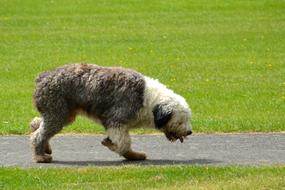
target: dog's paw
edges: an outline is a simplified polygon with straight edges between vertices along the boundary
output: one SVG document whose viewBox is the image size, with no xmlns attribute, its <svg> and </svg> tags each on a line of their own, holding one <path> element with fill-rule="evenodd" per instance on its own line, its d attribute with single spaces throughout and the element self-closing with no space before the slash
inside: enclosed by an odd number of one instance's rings
<svg viewBox="0 0 285 190">
<path fill-rule="evenodd" d="M 52 156 L 51 156 L 47 154 L 43 155 L 35 155 L 33 158 L 35 162 L 40 163 L 50 163 L 52 160 Z"/>
<path fill-rule="evenodd" d="M 109 146 L 113 146 L 114 144 L 108 136 L 107 138 L 103 139 L 102 143 L 101 141 L 102 145 L 109 147 Z"/>
<path fill-rule="evenodd" d="M 100 142 L 103 143 L 101 144 L 107 147 L 111 150 L 113 151 L 117 149 L 117 147 L 118 149 L 117 144 L 113 143 L 109 137 L 106 138 L 102 140 L 104 141 Z"/>
<path fill-rule="evenodd" d="M 131 150 L 127 152 L 128 153 L 123 154 L 123 158 L 124 157 L 128 160 L 146 160 L 147 157 L 145 153 L 143 152 L 136 152 Z"/>
</svg>

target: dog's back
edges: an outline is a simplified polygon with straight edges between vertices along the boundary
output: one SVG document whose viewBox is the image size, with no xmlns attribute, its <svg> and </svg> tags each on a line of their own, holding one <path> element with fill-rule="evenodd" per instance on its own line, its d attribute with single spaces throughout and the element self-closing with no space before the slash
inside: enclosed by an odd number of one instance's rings
<svg viewBox="0 0 285 190">
<path fill-rule="evenodd" d="M 143 105 L 145 83 L 142 75 L 132 70 L 116 67 L 102 67 L 91 64 L 69 64 L 55 69 L 55 70 L 42 73 L 36 78 L 36 89 L 34 95 L 34 101 L 38 111 L 42 113 L 48 110 L 54 113 L 54 110 L 61 109 L 63 102 L 68 107 L 69 111 L 75 109 L 80 109 L 90 114 L 95 115 L 102 120 L 108 120 L 115 119 L 117 123 L 120 120 L 126 122 L 134 116 Z"/>
</svg>

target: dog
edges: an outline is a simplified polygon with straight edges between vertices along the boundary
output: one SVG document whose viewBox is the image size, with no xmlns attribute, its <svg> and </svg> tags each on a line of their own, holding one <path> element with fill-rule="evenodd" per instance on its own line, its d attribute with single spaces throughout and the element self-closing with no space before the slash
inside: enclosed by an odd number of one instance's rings
<svg viewBox="0 0 285 190">
<path fill-rule="evenodd" d="M 183 142 L 186 136 L 191 135 L 192 131 L 191 120 L 191 110 L 183 97 L 176 94 L 158 81 L 153 79 L 133 70 L 119 67 L 104 67 L 93 64 L 67 64 L 54 70 L 41 73 L 36 79 L 36 87 L 33 96 L 33 102 L 41 117 L 35 117 L 30 124 L 32 130 L 31 137 L 31 141 L 33 156 L 33 160 L 40 163 L 47 163 L 52 161 L 52 151 L 49 140 L 65 126 L 72 123 L 78 114 L 82 114 L 94 120 L 105 128 L 107 136 L 101 143 L 127 160 L 146 160 L 146 153 L 131 150 L 131 140 L 128 130 L 139 127 L 143 127 L 154 128 L 164 133 L 168 140 L 173 141 L 179 140 Z"/>
</svg>

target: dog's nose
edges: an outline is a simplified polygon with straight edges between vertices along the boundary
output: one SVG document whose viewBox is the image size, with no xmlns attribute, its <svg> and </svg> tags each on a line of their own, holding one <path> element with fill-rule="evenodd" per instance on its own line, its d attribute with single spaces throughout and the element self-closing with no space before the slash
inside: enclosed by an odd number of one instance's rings
<svg viewBox="0 0 285 190">
<path fill-rule="evenodd" d="M 192 131 L 187 131 L 187 136 L 192 134 Z"/>
</svg>

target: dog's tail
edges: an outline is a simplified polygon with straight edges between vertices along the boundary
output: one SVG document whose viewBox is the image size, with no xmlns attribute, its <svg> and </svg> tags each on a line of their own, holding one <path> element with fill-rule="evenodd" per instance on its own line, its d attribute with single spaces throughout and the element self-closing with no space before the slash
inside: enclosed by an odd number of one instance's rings
<svg viewBox="0 0 285 190">
<path fill-rule="evenodd" d="M 37 117 L 33 118 L 33 119 L 30 124 L 30 127 L 32 131 L 33 132 L 37 130 L 39 128 L 42 121 L 42 118 L 40 117 Z"/>
</svg>

